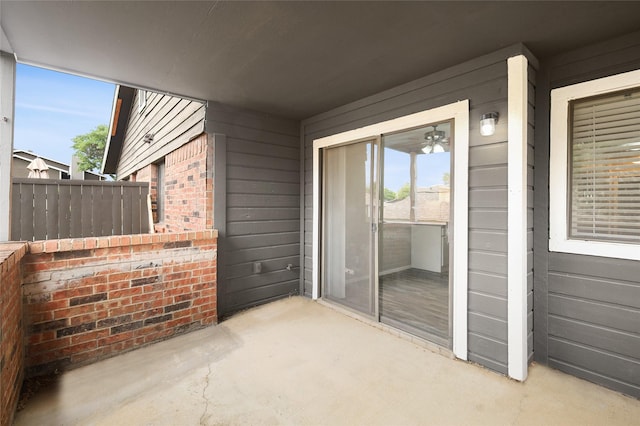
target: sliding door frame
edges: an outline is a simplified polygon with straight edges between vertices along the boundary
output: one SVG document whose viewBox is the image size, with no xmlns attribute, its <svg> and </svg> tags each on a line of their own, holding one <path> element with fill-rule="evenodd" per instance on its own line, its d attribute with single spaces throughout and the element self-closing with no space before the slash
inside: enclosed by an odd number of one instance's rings
<svg viewBox="0 0 640 426">
<path fill-rule="evenodd" d="M 312 254 L 313 276 L 312 298 L 317 300 L 320 296 L 321 284 L 321 242 L 322 205 L 321 201 L 322 149 L 354 141 L 377 138 L 384 134 L 417 127 L 440 121 L 453 120 L 455 140 L 453 147 L 454 192 L 453 199 L 453 269 L 451 267 L 453 288 L 453 331 L 452 342 L 454 356 L 466 361 L 468 349 L 467 339 L 468 281 L 468 167 L 469 145 L 469 100 L 463 100 L 455 103 L 389 120 L 352 130 L 314 140 L 313 145 L 313 243 Z"/>
</svg>

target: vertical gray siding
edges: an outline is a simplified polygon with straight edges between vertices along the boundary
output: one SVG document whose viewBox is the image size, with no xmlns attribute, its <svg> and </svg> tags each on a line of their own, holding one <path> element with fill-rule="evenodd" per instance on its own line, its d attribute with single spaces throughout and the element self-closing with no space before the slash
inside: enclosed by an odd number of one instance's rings
<svg viewBox="0 0 640 426">
<path fill-rule="evenodd" d="M 219 300 L 219 313 L 224 316 L 244 308 L 293 294 L 297 294 L 299 290 L 300 238 L 300 169 L 299 122 L 210 103 L 207 109 L 207 132 L 214 133 L 217 141 L 223 134 L 226 146 L 226 228 L 222 243 L 224 250 L 224 263 L 218 265 L 224 278 L 218 282 Z M 262 267 L 261 273 L 254 273 L 254 265 L 257 261 Z"/>
<path fill-rule="evenodd" d="M 523 46 L 515 46 L 474 60 L 347 105 L 303 121 L 304 153 L 304 293 L 310 296 L 312 289 L 312 154 L 313 140 L 322 137 L 452 103 L 462 99 L 470 99 L 469 206 L 469 356 L 471 360 L 503 373 L 507 372 L 507 139 L 507 57 L 525 53 Z M 501 117 L 495 134 L 489 138 L 480 136 L 478 127 L 481 114 L 497 110 Z"/>
<path fill-rule="evenodd" d="M 136 91 L 131 106 L 127 127 L 117 171 L 118 178 L 123 178 L 144 167 L 160 159 L 200 134 L 204 132 L 205 104 L 200 102 L 163 94 L 151 92 L 147 92 L 147 99 L 145 108 L 139 113 L 138 108 L 138 97 L 141 91 Z M 144 142 L 143 137 L 149 133 L 154 135 L 153 142 L 149 143 Z"/>
<path fill-rule="evenodd" d="M 561 370 L 640 398 L 640 262 L 636 261 L 548 252 L 548 194 L 537 190 L 535 202 L 536 215 L 535 238 L 536 273 L 535 278 L 535 347 L 536 359 Z M 640 68 L 640 32 L 628 36 L 579 49 L 544 61 L 540 78 L 545 91 L 538 90 L 538 96 L 543 97 L 536 105 L 548 115 L 550 89 L 590 80 Z M 541 151 L 536 157 L 536 186 L 545 188 L 549 185 L 548 170 L 549 135 L 546 117 L 539 113 L 537 120 L 536 151 Z"/>
</svg>

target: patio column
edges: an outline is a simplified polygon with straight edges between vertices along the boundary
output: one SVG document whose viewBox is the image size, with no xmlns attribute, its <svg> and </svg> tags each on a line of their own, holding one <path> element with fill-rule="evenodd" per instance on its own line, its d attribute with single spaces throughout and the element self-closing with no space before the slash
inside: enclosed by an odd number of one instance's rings
<svg viewBox="0 0 640 426">
<path fill-rule="evenodd" d="M 527 294 L 528 257 L 527 234 L 528 229 L 527 214 L 528 201 L 527 196 L 527 183 L 528 163 L 527 159 L 528 111 L 528 61 L 522 54 L 508 59 L 508 256 L 508 373 L 511 378 L 522 381 L 528 377 L 528 348 L 527 323 L 528 317 Z"/>
<path fill-rule="evenodd" d="M 15 92 L 15 83 L 16 61 L 14 55 L 0 50 L 0 213 L 0 241 L 7 241 L 10 239 L 11 217 L 11 197 L 12 183 L 11 174 L 13 143 L 14 110 Z"/>
</svg>

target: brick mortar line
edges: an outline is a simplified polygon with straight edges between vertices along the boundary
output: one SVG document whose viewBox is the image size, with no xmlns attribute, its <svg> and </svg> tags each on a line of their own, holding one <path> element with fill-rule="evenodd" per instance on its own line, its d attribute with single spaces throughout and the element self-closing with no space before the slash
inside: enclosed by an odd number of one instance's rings
<svg viewBox="0 0 640 426">
<path fill-rule="evenodd" d="M 26 242 L 28 246 L 27 252 L 33 254 L 47 253 L 66 252 L 89 249 L 109 248 L 144 245 L 192 240 L 197 241 L 215 239 L 218 237 L 218 231 L 214 229 L 208 229 L 204 230 L 166 233 L 141 234 L 118 236 L 75 238 Z M 82 242 L 82 247 L 77 243 Z"/>
</svg>

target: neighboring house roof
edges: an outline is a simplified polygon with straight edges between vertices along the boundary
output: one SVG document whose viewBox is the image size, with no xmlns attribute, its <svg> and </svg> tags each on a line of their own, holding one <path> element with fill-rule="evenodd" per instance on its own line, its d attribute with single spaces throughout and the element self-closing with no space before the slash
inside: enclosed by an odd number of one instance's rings
<svg viewBox="0 0 640 426">
<path fill-rule="evenodd" d="M 115 92 L 107 142 L 103 159 L 102 173 L 117 174 L 118 179 L 128 176 L 141 168 L 158 161 L 168 154 L 204 132 L 205 126 L 206 102 L 174 96 L 164 93 L 155 92 L 118 85 Z"/>
<path fill-rule="evenodd" d="M 107 142 L 105 148 L 101 172 L 107 174 L 115 174 L 117 171 L 117 166 L 124 141 L 129 117 L 131 110 L 131 105 L 136 89 L 125 86 L 117 85 L 115 91 Z"/>
<path fill-rule="evenodd" d="M 30 151 L 22 150 L 13 150 L 13 158 L 19 159 L 28 162 L 30 162 L 37 158 L 42 159 L 49 168 L 55 170 L 69 174 L 71 174 L 70 165 L 42 156 Z M 93 175 L 101 179 L 105 179 L 102 174 L 91 171 L 84 171 L 85 174 Z"/>
<path fill-rule="evenodd" d="M 65 173 L 69 173 L 69 165 L 41 156 L 29 151 L 21 150 L 13 150 L 13 157 L 23 160 L 27 162 L 30 162 L 37 158 L 41 158 L 50 169 L 54 169 Z"/>
</svg>

